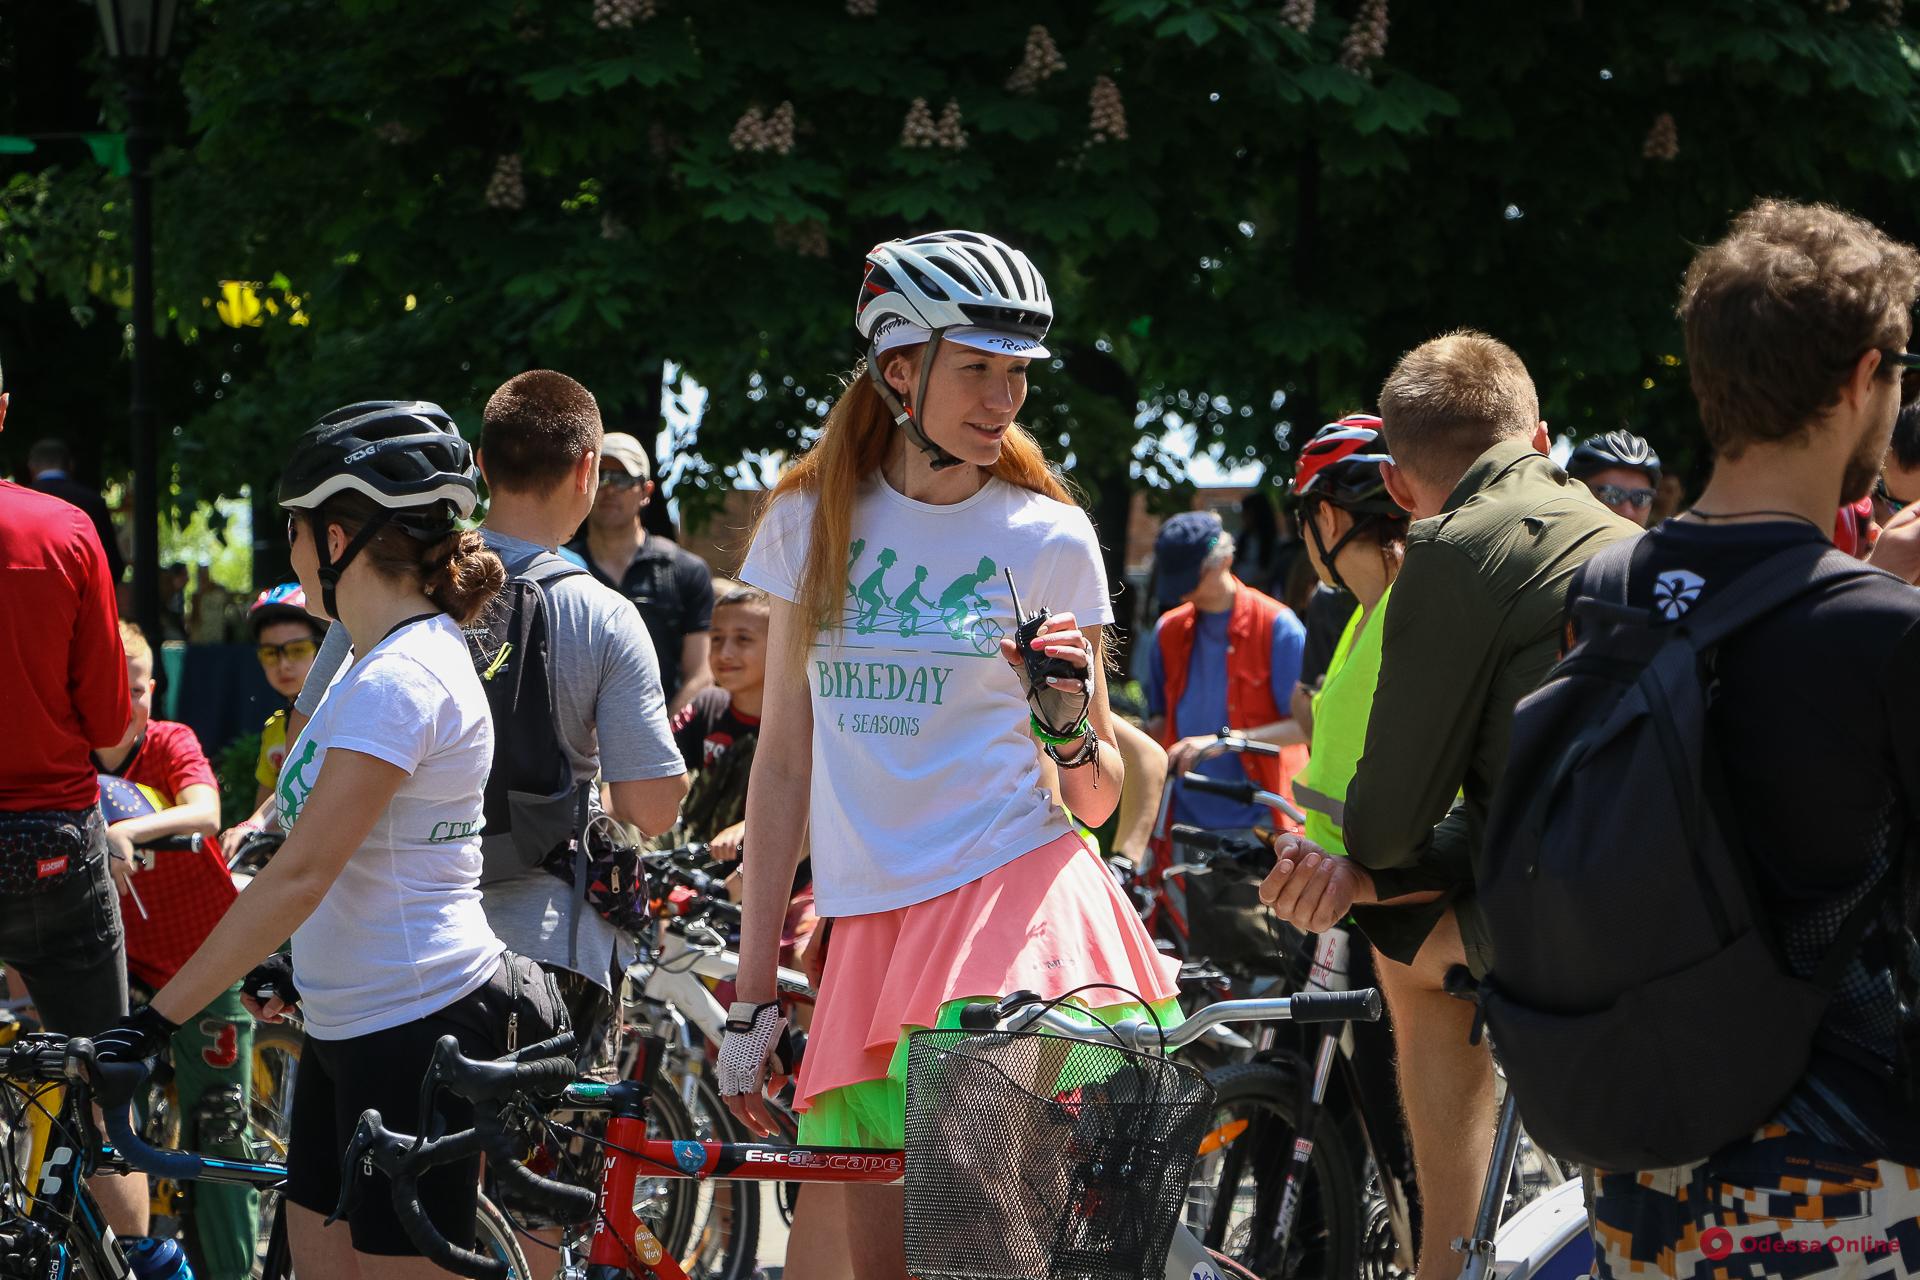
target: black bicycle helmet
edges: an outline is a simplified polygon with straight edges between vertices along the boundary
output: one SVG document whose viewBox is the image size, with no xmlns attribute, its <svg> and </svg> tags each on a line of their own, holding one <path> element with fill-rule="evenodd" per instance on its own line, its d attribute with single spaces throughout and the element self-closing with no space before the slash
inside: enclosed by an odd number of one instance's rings
<svg viewBox="0 0 1920 1280">
<path fill-rule="evenodd" d="M 373 501 L 381 510 L 354 535 L 337 562 L 330 559 L 325 538 L 315 529 L 324 605 L 329 616 L 338 617 L 333 593 L 341 573 L 371 538 L 389 523 L 415 539 L 431 543 L 452 534 L 477 505 L 478 479 L 471 449 L 447 413 L 436 404 L 418 401 L 373 401 L 350 404 L 325 415 L 296 442 L 279 484 L 279 506 L 312 513 L 336 496 L 353 492 Z"/>
<path fill-rule="evenodd" d="M 1569 475 L 1579 480 L 1611 468 L 1625 468 L 1643 471 L 1649 475 L 1649 483 L 1657 485 L 1661 475 L 1661 463 L 1658 456 L 1646 440 L 1624 429 L 1618 429 L 1584 441 L 1574 449 L 1566 468 Z"/>
</svg>

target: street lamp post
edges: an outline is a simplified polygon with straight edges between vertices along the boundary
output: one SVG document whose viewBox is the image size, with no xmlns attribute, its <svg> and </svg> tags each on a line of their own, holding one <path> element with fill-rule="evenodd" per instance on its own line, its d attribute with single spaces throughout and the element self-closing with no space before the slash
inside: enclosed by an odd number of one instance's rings
<svg viewBox="0 0 1920 1280">
<path fill-rule="evenodd" d="M 177 0 L 95 0 L 108 54 L 122 78 L 129 111 L 127 147 L 131 193 L 133 298 L 129 425 L 134 477 L 133 600 L 136 621 L 157 644 L 160 639 L 159 532 L 160 487 L 157 432 L 150 391 L 151 349 L 153 341 L 152 160 L 156 142 L 151 116 L 155 70 L 167 51 Z"/>
</svg>

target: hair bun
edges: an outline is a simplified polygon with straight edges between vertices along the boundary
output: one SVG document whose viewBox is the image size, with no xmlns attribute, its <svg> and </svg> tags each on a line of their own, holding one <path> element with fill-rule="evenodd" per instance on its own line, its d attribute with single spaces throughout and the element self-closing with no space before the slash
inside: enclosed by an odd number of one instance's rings
<svg viewBox="0 0 1920 1280">
<path fill-rule="evenodd" d="M 486 544 L 479 531 L 467 530 L 453 534 L 433 545 L 423 557 L 424 591 L 437 607 L 464 626 L 479 616 L 503 587 L 507 576 L 503 562 Z"/>
</svg>

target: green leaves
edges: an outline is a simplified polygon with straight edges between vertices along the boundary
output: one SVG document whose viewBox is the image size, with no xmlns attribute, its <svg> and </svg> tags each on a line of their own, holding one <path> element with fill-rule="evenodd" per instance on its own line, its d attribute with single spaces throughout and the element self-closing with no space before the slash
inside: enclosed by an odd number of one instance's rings
<svg viewBox="0 0 1920 1280">
<path fill-rule="evenodd" d="M 183 15 L 181 93 L 190 125 L 161 159 L 160 298 L 170 325 L 199 344 L 165 363 L 197 484 L 230 488 L 268 475 L 289 427 L 350 394 L 434 394 L 470 419 L 499 380 L 536 362 L 566 369 L 592 386 L 611 422 L 652 430 L 663 359 L 706 388 L 706 416 L 687 440 L 688 502 L 704 501 L 744 456 L 800 444 L 853 356 L 846 325 L 862 252 L 881 239 L 939 226 L 980 226 L 1025 247 L 1048 274 L 1066 368 L 1048 371 L 1028 415 L 1071 438 L 1083 473 L 1116 476 L 1134 459 L 1160 483 L 1180 470 L 1139 439 L 1176 414 L 1227 449 L 1288 468 L 1293 444 L 1331 414 L 1370 405 L 1395 354 L 1445 328 L 1477 324 L 1521 347 L 1555 423 L 1633 422 L 1685 454 L 1684 377 L 1654 363 L 1678 345 L 1670 299 L 1689 252 L 1760 191 L 1836 200 L 1908 228 L 1909 184 L 1920 171 L 1920 53 L 1856 4 L 1838 16 L 1800 0 L 1640 0 L 1535 6 L 1394 5 L 1388 48 L 1357 72 L 1339 62 L 1356 6 L 1322 0 L 1307 32 L 1282 23 L 1279 0 L 1102 0 L 1097 6 L 981 0 L 960 23 L 939 7 L 885 4 L 880 22 L 774 0 L 702 5 L 663 0 L 654 18 L 602 31 L 587 0 L 200 0 Z M 33 300 L 31 333 L 115 313 L 126 290 L 125 184 L 81 155 L 41 150 L 0 167 L 0 279 Z M 299 293 L 309 325 L 226 330 L 208 303 L 229 278 Z M 1066 65 L 1016 77 L 1038 23 Z M 1125 137 L 1103 97 L 1104 141 L 1092 140 L 1093 87 L 1104 76 L 1117 90 Z M 494 174 L 517 156 L 525 198 L 487 202 Z M 1678 153 L 1650 159 L 1644 143 L 1658 116 L 1674 117 Z M 901 145 L 913 100 L 947 124 Z M 96 409 L 63 405 L 72 420 L 118 420 L 107 378 Z M 783 102 L 793 113 L 773 138 L 767 122 Z"/>
</svg>

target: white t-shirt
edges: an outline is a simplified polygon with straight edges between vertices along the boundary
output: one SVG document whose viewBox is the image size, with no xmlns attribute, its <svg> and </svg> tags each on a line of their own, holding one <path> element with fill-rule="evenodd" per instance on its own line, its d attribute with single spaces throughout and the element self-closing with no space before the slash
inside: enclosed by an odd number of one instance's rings
<svg viewBox="0 0 1920 1280">
<path fill-rule="evenodd" d="M 310 723 L 288 751 L 277 786 L 281 823 L 294 831 L 329 750 L 351 749 L 393 764 L 409 775 L 314 912 L 293 936 L 294 967 L 308 1033 L 321 1040 L 347 1039 L 398 1026 L 437 1011 L 482 985 L 506 948 L 488 927 L 480 896 L 482 795 L 494 748 L 488 705 L 458 624 L 442 613 L 396 630 L 343 672 L 328 689 Z"/>
<path fill-rule="evenodd" d="M 1098 539 L 1084 511 L 994 478 L 964 502 L 944 506 L 912 501 L 875 476 L 855 502 L 847 595 L 838 626 L 820 633 L 806 661 L 814 721 L 810 843 L 817 909 L 822 917 L 879 912 L 921 902 L 970 882 L 1072 830 L 1042 782 L 1020 678 L 1002 657 L 997 642 L 1017 629 L 1004 572 L 1010 565 L 1025 610 L 1072 611 L 1083 626 L 1112 621 Z M 791 602 L 798 594 L 809 542 L 813 497 L 794 493 L 773 504 L 757 533 L 740 574 L 743 580 Z"/>
</svg>

